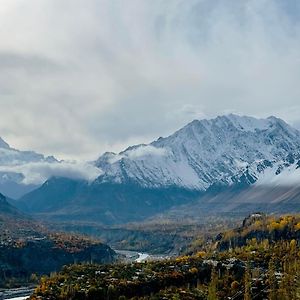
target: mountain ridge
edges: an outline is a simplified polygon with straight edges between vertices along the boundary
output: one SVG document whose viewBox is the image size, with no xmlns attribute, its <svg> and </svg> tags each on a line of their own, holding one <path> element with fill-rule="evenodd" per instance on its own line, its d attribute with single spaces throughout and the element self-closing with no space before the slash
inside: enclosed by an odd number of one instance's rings
<svg viewBox="0 0 300 300">
<path fill-rule="evenodd" d="M 0 141 L 0 192 L 14 199 L 17 199 L 41 186 L 44 183 L 53 176 L 65 177 L 79 180 L 83 179 L 89 182 L 93 180 L 100 175 L 100 170 L 90 162 L 58 160 L 53 156 L 47 156 L 31 151 L 21 151 L 10 147 L 4 140 Z"/>
<path fill-rule="evenodd" d="M 296 156 L 300 150 L 300 132 L 289 125 L 282 120 L 273 116 L 266 119 L 258 119 L 251 117 L 232 115 L 218 117 L 210 120 L 194 120 L 168 137 L 159 139 L 147 145 L 143 144 L 130 147 L 117 154 L 107 152 L 96 161 L 96 166 L 102 169 L 105 173 L 98 178 L 98 182 L 106 182 L 125 183 L 129 180 L 146 187 L 175 186 L 203 191 L 216 182 L 222 182 L 229 184 L 234 183 L 232 178 L 240 172 L 244 173 L 251 169 L 253 178 L 257 178 L 259 172 L 253 170 L 263 161 L 267 160 L 271 164 L 285 159 L 291 153 Z"/>
<path fill-rule="evenodd" d="M 23 195 L 37 188 L 39 185 L 34 183 L 28 184 L 24 183 L 25 176 L 20 169 L 20 166 L 22 166 L 33 163 L 58 163 L 58 161 L 55 157 L 51 156 L 45 156 L 41 154 L 37 153 L 33 151 L 21 151 L 13 148 L 0 137 L 0 191 L 4 194 L 12 198 L 18 198 Z"/>
</svg>

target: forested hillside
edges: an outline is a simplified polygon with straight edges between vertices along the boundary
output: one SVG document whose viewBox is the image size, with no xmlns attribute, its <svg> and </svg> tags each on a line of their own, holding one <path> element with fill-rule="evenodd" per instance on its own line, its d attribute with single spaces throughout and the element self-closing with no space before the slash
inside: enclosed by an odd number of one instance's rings
<svg viewBox="0 0 300 300">
<path fill-rule="evenodd" d="M 52 272 L 59 271 L 63 265 L 81 262 L 86 262 L 109 263 L 114 261 L 116 254 L 111 248 L 97 240 L 70 233 L 66 234 L 58 231 L 51 231 L 44 226 L 25 215 L 22 214 L 7 202 L 5 197 L 0 194 L 0 288 L 5 287 L 15 287 L 23 284 L 34 283 L 40 275 L 49 274 Z"/>
</svg>

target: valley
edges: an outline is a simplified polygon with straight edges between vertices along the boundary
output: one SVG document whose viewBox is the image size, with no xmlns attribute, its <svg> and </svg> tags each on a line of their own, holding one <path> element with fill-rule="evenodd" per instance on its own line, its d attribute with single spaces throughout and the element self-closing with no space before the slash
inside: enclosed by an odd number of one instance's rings
<svg viewBox="0 0 300 300">
<path fill-rule="evenodd" d="M 149 144 L 136 145 L 118 153 L 104 153 L 97 161 L 87 163 L 101 175 L 91 180 L 62 176 L 51 176 L 27 193 L 15 198 L 0 195 L 0 287 L 13 295 L 10 288 L 35 288 L 30 299 L 117 299 L 223 299 L 242 299 L 247 294 L 255 298 L 257 294 L 267 297 L 271 290 L 282 294 L 297 293 L 296 285 L 294 291 L 287 291 L 281 284 L 280 278 L 289 281 L 294 280 L 300 264 L 295 253 L 299 246 L 300 178 L 300 132 L 278 118 L 259 119 L 234 115 L 228 115 L 209 120 L 195 120 L 168 137 L 158 139 Z M 28 155 L 28 163 L 59 164 L 63 162 L 30 152 L 21 152 L 10 148 L 3 140 L 0 158 L 4 161 L 13 154 L 25 164 Z M 281 277 L 273 278 L 274 286 L 270 288 L 270 269 Z M 25 174 L 16 184 L 24 184 Z M 282 265 L 279 258 L 284 256 L 286 265 Z M 6 166 L 16 161 L 12 160 L 5 162 Z"/>
<path fill-rule="evenodd" d="M 300 0 L 19 0 L 0 0 L 0 300 L 300 300 Z"/>
</svg>

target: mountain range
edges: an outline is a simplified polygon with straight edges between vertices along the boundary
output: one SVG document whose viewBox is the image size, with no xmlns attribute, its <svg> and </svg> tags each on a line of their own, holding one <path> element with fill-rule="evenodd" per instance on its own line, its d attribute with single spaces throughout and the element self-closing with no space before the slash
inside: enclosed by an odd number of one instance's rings
<svg viewBox="0 0 300 300">
<path fill-rule="evenodd" d="M 227 212 L 250 211 L 257 208 L 278 211 L 282 209 L 289 211 L 297 210 L 300 206 L 299 190 L 300 184 L 300 132 L 282 120 L 273 116 L 263 119 L 231 114 L 208 120 L 195 120 L 168 137 L 158 139 L 149 144 L 143 144 L 132 146 L 119 153 L 106 152 L 93 163 L 100 175 L 94 180 L 90 181 L 61 177 L 51 177 L 42 185 L 14 202 L 19 209 L 38 217 L 53 220 L 68 220 L 93 221 L 106 224 L 122 223 L 143 220 L 163 212 L 174 212 L 192 215 L 202 215 L 215 212 Z M 1 156 L 6 151 L 13 151 L 2 139 L 0 143 L 0 162 L 6 161 Z M 53 158 L 46 158 L 29 152 L 31 159 L 56 160 Z M 276 197 L 276 205 L 270 205 Z M 273 199 L 266 196 L 271 195 L 273 190 Z M 24 152 L 15 152 L 20 155 Z"/>
</svg>

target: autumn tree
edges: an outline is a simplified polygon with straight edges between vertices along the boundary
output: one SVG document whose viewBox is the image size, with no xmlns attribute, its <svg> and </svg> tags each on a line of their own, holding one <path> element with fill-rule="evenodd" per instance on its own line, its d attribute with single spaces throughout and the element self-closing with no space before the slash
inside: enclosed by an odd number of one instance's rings
<svg viewBox="0 0 300 300">
<path fill-rule="evenodd" d="M 213 268 L 211 272 L 211 279 L 210 283 L 208 287 L 208 300 L 216 300 L 218 299 L 217 294 L 217 289 L 218 277 L 215 268 Z"/>
<path fill-rule="evenodd" d="M 244 300 L 251 300 L 251 276 L 249 263 L 247 263 L 244 276 Z"/>
</svg>

